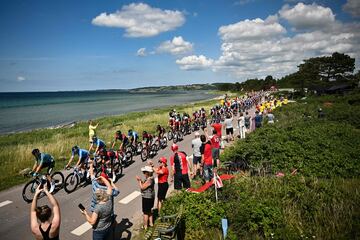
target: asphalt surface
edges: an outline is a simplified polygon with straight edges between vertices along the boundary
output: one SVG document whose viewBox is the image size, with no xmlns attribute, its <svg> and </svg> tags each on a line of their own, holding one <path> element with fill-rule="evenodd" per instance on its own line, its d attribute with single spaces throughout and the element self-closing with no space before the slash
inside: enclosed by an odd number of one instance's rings
<svg viewBox="0 0 360 240">
<path fill-rule="evenodd" d="M 116 186 L 120 189 L 120 194 L 114 200 L 114 209 L 117 216 L 118 225 L 116 229 L 116 239 L 131 239 L 134 233 L 138 232 L 139 223 L 142 217 L 141 208 L 141 197 L 139 194 L 140 190 L 135 177 L 137 175 L 142 177 L 141 167 L 145 166 L 147 162 L 142 162 L 140 156 L 136 156 L 132 164 L 124 169 L 122 177 L 117 181 Z M 30 204 L 25 203 L 21 194 L 24 184 L 0 192 L 0 239 L 4 240 L 23 239 L 21 240 L 34 239 L 30 229 Z M 75 192 L 68 194 L 62 189 L 54 195 L 60 205 L 62 221 L 60 231 L 60 239 L 72 240 L 87 239 L 92 239 L 92 231 L 86 222 L 85 218 L 80 212 L 77 204 L 82 203 L 88 210 L 90 206 L 91 196 L 91 185 L 78 188 Z M 185 136 L 183 141 L 179 142 L 179 150 L 184 151 L 189 155 L 192 155 L 191 141 L 194 137 L 194 132 L 190 135 Z M 153 161 L 157 167 L 157 161 L 161 156 L 165 156 L 168 160 L 172 153 L 170 149 L 171 141 L 169 141 L 167 148 L 158 152 L 157 156 L 154 157 Z M 38 200 L 38 205 L 48 204 L 46 197 Z M 68 171 L 63 173 L 65 177 L 71 172 Z M 248 112 L 253 115 L 254 109 Z M 173 189 L 172 182 L 169 189 Z M 238 129 L 234 130 L 238 135 Z M 236 126 L 234 120 L 234 127 Z"/>
</svg>

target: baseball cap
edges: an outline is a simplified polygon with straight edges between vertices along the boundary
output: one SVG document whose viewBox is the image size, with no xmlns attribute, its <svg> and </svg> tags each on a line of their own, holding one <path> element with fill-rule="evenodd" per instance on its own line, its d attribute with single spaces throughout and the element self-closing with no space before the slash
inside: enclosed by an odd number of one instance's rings
<svg viewBox="0 0 360 240">
<path fill-rule="evenodd" d="M 143 172 L 153 172 L 153 171 L 152 167 L 148 166 L 144 166 L 146 167 L 142 167 L 141 170 Z"/>
<path fill-rule="evenodd" d="M 165 163 L 167 163 L 167 159 L 165 157 L 161 157 L 159 161 L 159 162 L 167 164 Z"/>
</svg>

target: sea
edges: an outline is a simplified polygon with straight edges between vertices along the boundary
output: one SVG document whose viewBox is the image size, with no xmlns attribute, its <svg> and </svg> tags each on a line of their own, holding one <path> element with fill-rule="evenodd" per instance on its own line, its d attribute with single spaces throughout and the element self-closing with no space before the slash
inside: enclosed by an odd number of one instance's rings
<svg viewBox="0 0 360 240">
<path fill-rule="evenodd" d="M 176 91 L 156 93 L 141 93 L 128 91 L 112 90 L 106 91 L 82 91 L 60 92 L 34 92 L 0 93 L 0 134 L 4 134 L 27 131 L 41 128 L 58 127 L 65 126 L 72 123 L 101 117 L 121 114 L 130 112 L 150 110 L 155 108 L 176 105 L 186 103 L 190 103 L 215 97 L 215 95 L 210 94 L 205 91 Z"/>
</svg>

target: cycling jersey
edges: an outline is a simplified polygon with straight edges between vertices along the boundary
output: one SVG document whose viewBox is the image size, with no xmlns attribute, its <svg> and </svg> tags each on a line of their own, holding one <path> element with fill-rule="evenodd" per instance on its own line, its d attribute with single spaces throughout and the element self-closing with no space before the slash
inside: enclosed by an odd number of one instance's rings
<svg viewBox="0 0 360 240">
<path fill-rule="evenodd" d="M 36 157 L 36 161 L 38 165 L 44 165 L 49 164 L 53 162 L 54 162 L 54 158 L 49 154 L 45 153 L 41 153 L 40 156 L 41 157 Z"/>
<path fill-rule="evenodd" d="M 131 142 L 136 141 L 137 141 L 138 137 L 138 133 L 134 131 L 130 134 L 128 134 L 128 136 L 131 140 Z"/>
<path fill-rule="evenodd" d="M 153 137 L 151 134 L 147 133 L 145 134 L 143 134 L 143 140 L 147 142 L 146 143 L 152 142 L 150 141 L 154 138 Z"/>
<path fill-rule="evenodd" d="M 128 144 L 129 143 L 129 139 L 128 138 L 125 134 L 121 134 L 119 137 L 119 135 L 115 135 L 115 141 L 118 140 L 122 141 L 122 142 L 124 146 Z"/>
<path fill-rule="evenodd" d="M 75 157 L 73 156 L 78 155 L 80 160 L 81 161 L 85 160 L 89 157 L 89 153 L 88 151 L 83 149 L 79 149 L 78 152 L 78 154 L 75 154 L 73 150 L 72 153 L 72 157 Z"/>
<path fill-rule="evenodd" d="M 93 143 L 100 149 L 107 147 L 106 146 L 105 142 L 100 139 L 98 139 Z"/>
</svg>

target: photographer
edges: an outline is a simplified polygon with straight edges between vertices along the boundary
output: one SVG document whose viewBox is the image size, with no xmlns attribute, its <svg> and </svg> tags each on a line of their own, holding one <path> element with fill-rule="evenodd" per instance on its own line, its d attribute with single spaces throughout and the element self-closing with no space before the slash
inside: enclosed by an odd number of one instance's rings
<svg viewBox="0 0 360 240">
<path fill-rule="evenodd" d="M 61 220 L 60 208 L 58 203 L 54 196 L 50 194 L 46 187 L 42 189 L 43 185 L 39 185 L 39 186 L 36 190 L 35 195 L 32 202 L 30 214 L 31 226 L 31 230 L 33 234 L 37 240 L 59 240 L 59 232 Z M 44 192 L 48 198 L 52 206 L 52 210 L 48 205 L 44 205 L 37 208 L 37 198 L 41 192 Z M 53 216 L 51 220 L 52 214 Z"/>
</svg>

